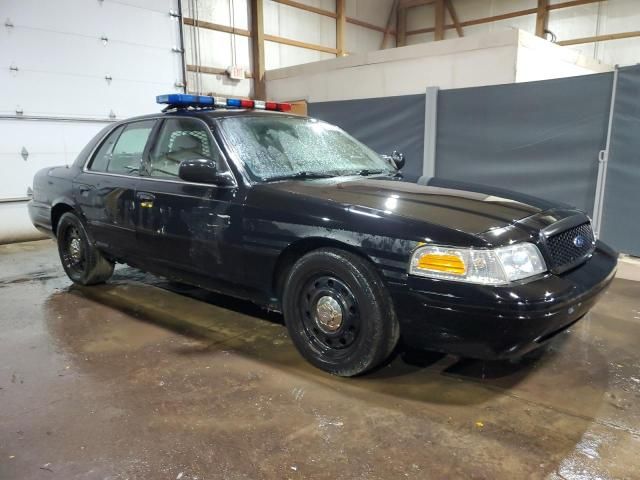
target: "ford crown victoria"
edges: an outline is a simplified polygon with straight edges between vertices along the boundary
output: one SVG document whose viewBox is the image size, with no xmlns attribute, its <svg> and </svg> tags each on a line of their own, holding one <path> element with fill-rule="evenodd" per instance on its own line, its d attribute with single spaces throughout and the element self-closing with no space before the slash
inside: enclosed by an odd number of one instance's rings
<svg viewBox="0 0 640 480">
<path fill-rule="evenodd" d="M 413 178 L 402 174 L 402 156 L 382 157 L 335 126 L 315 119 L 291 115 L 286 104 L 174 94 L 157 98 L 167 106 L 163 112 L 112 123 L 94 137 L 72 165 L 44 169 L 36 174 L 29 210 L 34 226 L 56 237 L 62 264 L 71 281 L 87 286 L 109 280 L 117 261 L 178 281 L 249 300 L 267 308 L 281 311 L 293 343 L 310 363 L 335 375 L 354 376 L 382 364 L 391 354 L 399 340 L 416 347 L 484 359 L 516 357 L 538 347 L 582 318 L 605 290 L 614 276 L 618 254 L 594 237 L 589 218 L 582 211 L 514 193 L 437 179 Z"/>
</svg>

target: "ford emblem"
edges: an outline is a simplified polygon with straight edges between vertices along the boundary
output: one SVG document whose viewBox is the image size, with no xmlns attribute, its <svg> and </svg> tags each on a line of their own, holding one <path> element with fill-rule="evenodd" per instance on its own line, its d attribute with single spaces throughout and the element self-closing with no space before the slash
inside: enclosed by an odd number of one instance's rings
<svg viewBox="0 0 640 480">
<path fill-rule="evenodd" d="M 573 245 L 574 243 L 575 247 L 580 248 L 584 247 L 586 243 L 586 239 L 585 237 L 581 235 L 577 235 L 573 240 Z"/>
</svg>

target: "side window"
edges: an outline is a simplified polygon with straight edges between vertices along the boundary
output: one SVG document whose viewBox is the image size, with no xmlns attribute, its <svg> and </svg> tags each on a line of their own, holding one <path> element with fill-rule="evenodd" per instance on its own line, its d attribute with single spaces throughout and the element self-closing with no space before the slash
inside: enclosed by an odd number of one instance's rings
<svg viewBox="0 0 640 480">
<path fill-rule="evenodd" d="M 125 125 L 123 130 L 116 142 L 111 153 L 109 162 L 106 171 L 111 173 L 126 174 L 137 174 L 140 167 L 143 154 L 148 138 L 155 123 L 155 119 L 146 121 L 136 122 Z"/>
<path fill-rule="evenodd" d="M 208 126 L 199 120 L 187 118 L 174 118 L 165 120 L 162 126 L 156 143 L 150 153 L 149 175 L 152 177 L 178 179 L 179 164 L 184 160 L 201 159 L 210 159 L 216 161 L 219 170 L 225 171 L 227 168 L 213 140 Z"/>
<path fill-rule="evenodd" d="M 117 140 L 124 128 L 124 126 L 120 126 L 111 132 L 95 154 L 88 168 L 88 169 L 92 171 L 105 172 L 110 159 L 115 144 Z"/>
</svg>

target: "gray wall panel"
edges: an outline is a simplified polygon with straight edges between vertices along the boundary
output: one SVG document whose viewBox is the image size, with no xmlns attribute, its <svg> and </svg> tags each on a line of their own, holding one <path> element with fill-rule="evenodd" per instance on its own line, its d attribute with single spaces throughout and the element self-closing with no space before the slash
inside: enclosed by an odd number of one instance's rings
<svg viewBox="0 0 640 480">
<path fill-rule="evenodd" d="M 611 89 L 612 73 L 536 82 L 441 91 L 439 95 L 436 176 L 440 177 L 501 187 L 576 206 L 591 213 L 593 208 L 598 166 L 598 153 L 605 147 Z"/>
<path fill-rule="evenodd" d="M 377 152 L 383 154 L 391 153 L 395 149 L 405 154 L 406 164 L 403 171 L 408 174 L 422 175 L 422 169 L 424 142 L 425 101 L 424 95 L 409 95 L 393 97 L 311 103 L 308 106 L 309 115 L 339 126 Z"/>
<path fill-rule="evenodd" d="M 621 251 L 635 255 L 640 255 L 640 65 L 620 69 L 612 126 L 612 133 L 605 191 L 601 237 L 607 242 Z"/>
</svg>

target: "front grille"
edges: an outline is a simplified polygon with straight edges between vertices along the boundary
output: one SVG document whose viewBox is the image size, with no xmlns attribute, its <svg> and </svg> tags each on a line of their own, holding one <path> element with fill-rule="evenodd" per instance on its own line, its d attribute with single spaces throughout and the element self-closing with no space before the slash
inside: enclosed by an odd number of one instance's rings
<svg viewBox="0 0 640 480">
<path fill-rule="evenodd" d="M 549 259 L 550 269 L 556 273 L 565 271 L 579 264 L 588 256 L 592 253 L 595 247 L 595 241 L 593 231 L 589 223 L 585 223 L 552 236 L 546 239 L 546 245 Z"/>
</svg>

